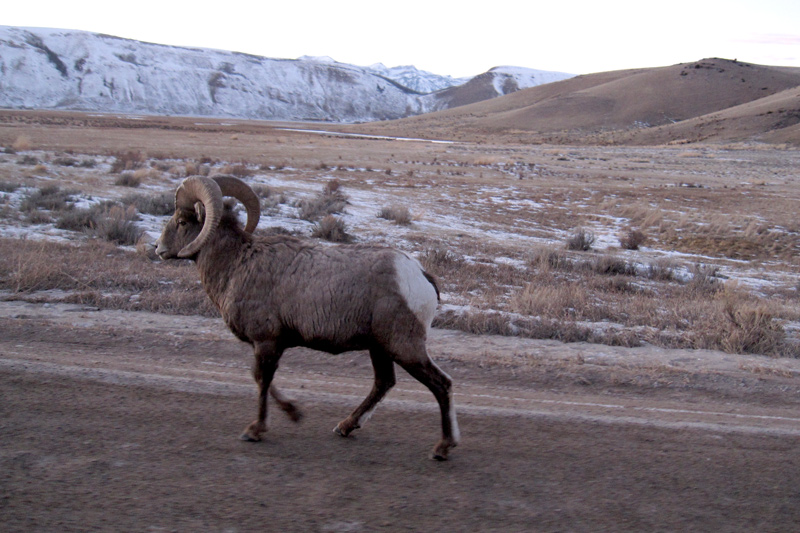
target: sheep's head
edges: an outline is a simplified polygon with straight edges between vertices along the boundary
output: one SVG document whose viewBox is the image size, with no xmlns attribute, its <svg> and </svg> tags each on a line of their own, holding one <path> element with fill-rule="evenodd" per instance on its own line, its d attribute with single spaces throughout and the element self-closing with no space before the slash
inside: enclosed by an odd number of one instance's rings
<svg viewBox="0 0 800 533">
<path fill-rule="evenodd" d="M 185 179 L 176 191 L 175 204 L 175 213 L 165 226 L 161 236 L 156 243 L 156 253 L 163 259 L 176 258 L 190 258 L 197 254 L 216 231 L 222 216 L 223 208 L 223 196 L 231 196 L 242 202 L 247 210 L 246 232 L 251 233 L 256 228 L 260 215 L 260 203 L 258 198 L 249 186 L 237 178 L 230 176 L 216 176 L 212 178 L 193 176 Z"/>
</svg>

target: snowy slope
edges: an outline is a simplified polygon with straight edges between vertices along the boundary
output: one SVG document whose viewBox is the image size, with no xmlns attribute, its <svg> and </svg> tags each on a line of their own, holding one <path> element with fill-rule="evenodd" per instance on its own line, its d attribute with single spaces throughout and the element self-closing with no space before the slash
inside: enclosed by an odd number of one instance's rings
<svg viewBox="0 0 800 533">
<path fill-rule="evenodd" d="M 426 71 L 420 70 L 413 66 L 398 66 L 389 68 L 380 63 L 365 67 L 370 71 L 376 74 L 393 80 L 421 94 L 431 93 L 468 82 L 470 78 L 454 78 L 450 76 L 437 75 Z"/>
<path fill-rule="evenodd" d="M 261 119 L 353 122 L 392 119 L 426 112 L 444 105 L 424 93 L 464 81 L 419 71 L 413 67 L 361 67 L 340 63 L 328 58 L 274 59 L 227 51 L 166 46 L 80 31 L 0 26 L 0 107 L 62 109 L 177 115 L 222 116 Z M 515 74 L 504 74 L 521 88 L 533 80 L 533 76 L 524 74 L 528 69 L 516 69 Z M 512 82 L 501 81 L 501 89 Z"/>
<path fill-rule="evenodd" d="M 464 84 L 452 87 L 421 97 L 426 112 L 441 110 L 470 104 L 509 94 L 523 89 L 567 79 L 575 75 L 565 73 L 516 67 L 503 66 L 493 68 L 486 72 L 472 78 Z"/>
<path fill-rule="evenodd" d="M 563 80 L 574 76 L 573 75 L 559 72 L 545 71 L 518 67 L 506 66 L 501 66 L 490 69 L 488 73 L 492 75 L 492 83 L 498 95 L 503 95 L 512 93 L 522 89 Z"/>
</svg>

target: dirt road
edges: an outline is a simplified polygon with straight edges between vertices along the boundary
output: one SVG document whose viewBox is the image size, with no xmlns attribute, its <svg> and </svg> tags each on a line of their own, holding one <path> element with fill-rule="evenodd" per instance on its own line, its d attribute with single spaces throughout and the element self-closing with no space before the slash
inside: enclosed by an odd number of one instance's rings
<svg viewBox="0 0 800 533">
<path fill-rule="evenodd" d="M 297 425 L 273 410 L 268 438 L 262 443 L 242 443 L 236 437 L 255 414 L 255 387 L 249 375 L 250 353 L 212 320 L 0 301 L 0 523 L 3 531 L 492 531 L 787 531 L 800 529 L 798 364 L 710 353 L 625 349 L 471 336 L 435 330 L 430 350 L 455 379 L 463 441 L 446 464 L 426 459 L 438 433 L 438 417 L 432 396 L 404 375 L 368 425 L 346 440 L 330 431 L 367 393 L 371 374 L 367 357 L 360 353 L 332 357 L 299 350 L 285 355 L 277 382 L 302 404 L 306 417 Z"/>
</svg>

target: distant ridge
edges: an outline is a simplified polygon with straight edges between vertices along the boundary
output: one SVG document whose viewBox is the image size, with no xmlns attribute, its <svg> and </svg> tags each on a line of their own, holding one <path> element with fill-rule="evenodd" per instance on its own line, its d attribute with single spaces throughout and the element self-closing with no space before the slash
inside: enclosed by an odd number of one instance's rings
<svg viewBox="0 0 800 533">
<path fill-rule="evenodd" d="M 548 143 L 655 144 L 686 142 L 743 141 L 785 142 L 800 144 L 797 125 L 800 120 L 800 101 L 796 90 L 800 85 L 800 68 L 764 66 L 723 59 L 713 58 L 665 67 L 624 70 L 578 76 L 567 80 L 522 90 L 503 97 L 384 124 L 365 125 L 363 129 L 407 135 L 476 140 L 498 135 L 523 141 Z"/>
</svg>

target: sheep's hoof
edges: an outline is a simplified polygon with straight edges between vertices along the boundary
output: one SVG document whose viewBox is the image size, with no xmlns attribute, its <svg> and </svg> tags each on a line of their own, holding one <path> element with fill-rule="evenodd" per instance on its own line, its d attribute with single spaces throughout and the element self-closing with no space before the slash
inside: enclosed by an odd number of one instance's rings
<svg viewBox="0 0 800 533">
<path fill-rule="evenodd" d="M 343 426 L 343 422 L 340 422 L 333 430 L 336 434 L 342 437 L 348 437 L 353 430 L 358 428 L 359 426 L 355 425 L 355 426 Z"/>
<path fill-rule="evenodd" d="M 439 461 L 446 461 L 448 458 L 448 453 L 450 448 L 455 446 L 455 444 L 447 444 L 439 443 L 434 448 L 430 457 L 434 460 Z"/>
<path fill-rule="evenodd" d="M 261 441 L 261 437 L 266 431 L 266 424 L 257 420 L 252 423 L 248 425 L 243 433 L 240 437 L 240 440 L 250 442 L 256 442 Z"/>
<path fill-rule="evenodd" d="M 300 421 L 303 417 L 303 413 L 299 409 L 293 405 L 291 405 L 284 410 L 284 411 L 290 419 L 291 421 L 296 423 Z"/>
</svg>

